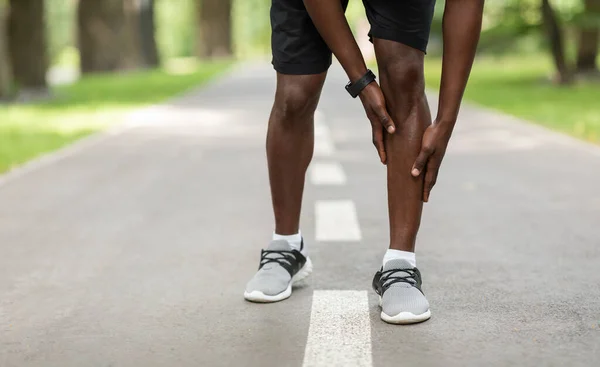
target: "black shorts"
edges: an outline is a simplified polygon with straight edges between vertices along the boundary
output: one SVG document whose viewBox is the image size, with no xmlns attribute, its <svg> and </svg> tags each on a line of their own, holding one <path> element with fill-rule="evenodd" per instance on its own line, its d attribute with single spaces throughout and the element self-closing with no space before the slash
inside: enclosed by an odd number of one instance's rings
<svg viewBox="0 0 600 367">
<path fill-rule="evenodd" d="M 318 32 L 305 8 L 302 0 L 272 0 L 271 12 L 272 42 L 273 64 L 276 71 L 285 74 L 318 74 L 326 71 L 332 63 L 332 53 Z M 428 41 L 435 3 L 435 0 L 363 0 L 368 20 L 371 26 L 369 37 L 396 41 L 425 52 Z M 340 0 L 345 10 L 349 0 Z"/>
</svg>

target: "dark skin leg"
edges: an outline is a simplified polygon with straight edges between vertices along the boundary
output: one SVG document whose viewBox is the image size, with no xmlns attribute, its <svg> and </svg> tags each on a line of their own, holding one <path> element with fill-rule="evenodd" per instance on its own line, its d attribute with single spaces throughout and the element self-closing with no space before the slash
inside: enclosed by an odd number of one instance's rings
<svg viewBox="0 0 600 367">
<path fill-rule="evenodd" d="M 270 116 L 266 143 L 270 183 L 275 222 L 275 233 L 283 235 L 289 235 L 298 233 L 303 192 L 306 171 L 313 155 L 314 143 L 314 115 L 327 73 L 312 75 L 286 75 L 277 73 L 277 86 L 274 105 Z"/>
<path fill-rule="evenodd" d="M 405 251 L 414 252 L 416 237 L 420 225 L 423 203 L 423 176 L 415 177 L 411 176 L 411 169 L 420 151 L 424 132 L 431 123 L 431 117 L 424 91 L 423 52 L 399 43 L 375 38 L 374 43 L 379 70 L 381 87 L 386 101 L 388 110 L 396 126 L 396 134 L 385 134 L 387 161 L 388 202 L 390 230 L 390 248 Z"/>
</svg>

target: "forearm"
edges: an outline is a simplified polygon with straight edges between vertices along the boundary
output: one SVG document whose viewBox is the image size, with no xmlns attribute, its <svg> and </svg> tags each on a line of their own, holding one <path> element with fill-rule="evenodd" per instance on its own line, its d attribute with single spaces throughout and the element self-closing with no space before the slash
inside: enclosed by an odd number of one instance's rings
<svg viewBox="0 0 600 367">
<path fill-rule="evenodd" d="M 481 28 L 484 0 L 447 0 L 443 20 L 443 52 L 442 75 L 440 90 L 437 123 L 448 124 L 451 129 L 456 122 L 461 102 L 474 59 Z"/>
<path fill-rule="evenodd" d="M 340 0 L 304 0 L 305 6 L 313 22 L 321 35 L 346 72 L 351 81 L 356 81 L 365 74 L 367 69 L 361 52 L 354 38 L 345 16 Z"/>
</svg>

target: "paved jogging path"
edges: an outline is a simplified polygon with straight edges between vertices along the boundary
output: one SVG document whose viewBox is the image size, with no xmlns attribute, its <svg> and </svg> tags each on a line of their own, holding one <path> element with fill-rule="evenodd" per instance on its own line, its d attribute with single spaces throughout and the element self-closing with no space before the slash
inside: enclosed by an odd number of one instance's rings
<svg viewBox="0 0 600 367">
<path fill-rule="evenodd" d="M 387 243 L 385 173 L 370 142 L 370 131 L 359 102 L 349 98 L 343 89 L 345 79 L 337 68 L 330 76 L 318 114 L 315 159 L 307 182 L 302 227 L 315 267 L 313 276 L 285 302 L 268 305 L 248 304 L 242 298 L 244 285 L 257 268 L 260 248 L 268 243 L 272 222 L 264 148 L 266 121 L 273 94 L 273 73 L 268 65 L 247 66 L 200 91 L 136 116 L 143 123 L 103 138 L 95 138 L 33 168 L 0 179 L 0 366 L 367 366 L 600 366 L 600 149 L 494 113 L 466 106 L 425 214 L 418 244 L 418 260 L 433 315 L 428 323 L 406 327 L 386 325 L 379 320 L 377 300 L 369 286 Z"/>
</svg>

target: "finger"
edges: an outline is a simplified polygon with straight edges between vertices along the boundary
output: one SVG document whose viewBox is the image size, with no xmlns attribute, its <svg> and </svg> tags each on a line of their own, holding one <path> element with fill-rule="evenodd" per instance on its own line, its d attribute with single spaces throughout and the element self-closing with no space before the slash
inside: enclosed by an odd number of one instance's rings
<svg viewBox="0 0 600 367">
<path fill-rule="evenodd" d="M 374 124 L 372 133 L 373 139 L 373 143 L 376 148 L 381 161 L 384 164 L 386 164 L 387 159 L 384 142 L 383 134 L 383 130 L 378 125 Z"/>
<path fill-rule="evenodd" d="M 437 180 L 437 176 L 439 171 L 439 164 L 432 159 L 430 159 L 426 169 L 425 177 L 424 182 L 423 201 L 428 203 L 430 194 Z"/>
<path fill-rule="evenodd" d="M 388 133 L 393 134 L 395 131 L 395 125 L 392 119 L 388 113 L 385 105 L 380 105 L 375 112 L 378 117 L 380 124 L 384 126 L 384 127 Z"/>
<path fill-rule="evenodd" d="M 426 147 L 423 147 L 420 152 L 414 163 L 411 173 L 414 177 L 418 177 L 424 169 L 427 163 L 429 158 L 433 152 L 433 150 Z"/>
</svg>

